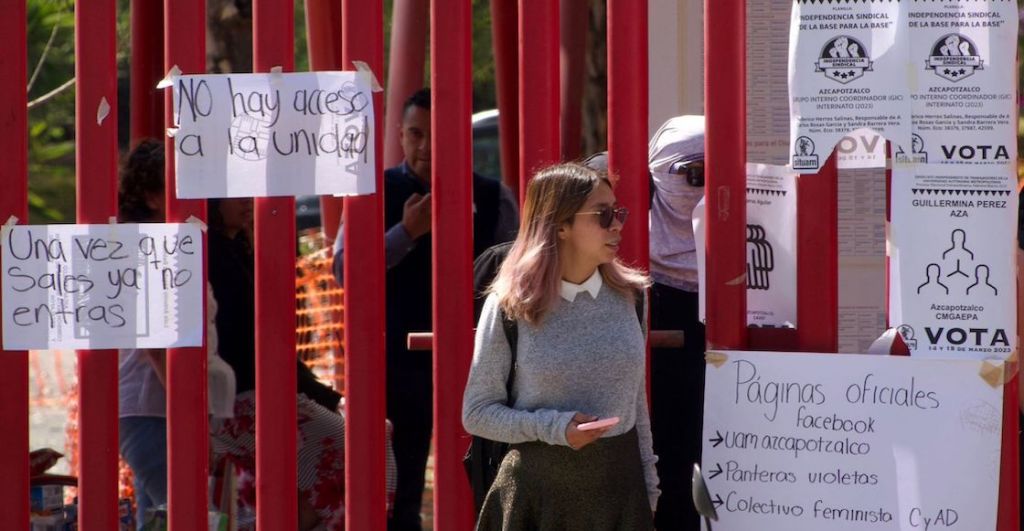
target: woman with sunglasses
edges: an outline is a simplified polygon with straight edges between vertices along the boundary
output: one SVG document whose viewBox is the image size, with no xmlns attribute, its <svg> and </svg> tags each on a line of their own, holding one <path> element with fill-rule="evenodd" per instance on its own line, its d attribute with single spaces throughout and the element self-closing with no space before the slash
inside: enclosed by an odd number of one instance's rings
<svg viewBox="0 0 1024 531">
<path fill-rule="evenodd" d="M 645 275 L 622 264 L 616 256 L 628 210 L 618 207 L 608 176 L 578 164 L 561 164 L 541 170 L 529 184 L 519 234 L 489 291 L 477 329 L 474 355 L 463 403 L 463 425 L 471 434 L 512 444 L 483 503 L 477 529 L 573 530 L 652 529 L 652 515 L 659 494 L 645 389 L 645 315 L 639 320 L 637 310 L 649 281 Z M 517 351 L 511 352 L 506 319 L 515 325 Z M 605 426 L 590 430 L 585 424 L 601 420 Z M 515 363 L 510 392 L 506 390 L 514 357 Z"/>
</svg>

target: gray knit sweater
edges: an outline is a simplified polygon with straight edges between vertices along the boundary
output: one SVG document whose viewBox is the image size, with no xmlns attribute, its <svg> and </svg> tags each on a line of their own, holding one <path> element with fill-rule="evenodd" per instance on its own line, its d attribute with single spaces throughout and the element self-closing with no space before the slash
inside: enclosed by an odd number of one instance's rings
<svg viewBox="0 0 1024 531">
<path fill-rule="evenodd" d="M 463 425 L 469 433 L 493 440 L 513 443 L 540 441 L 554 445 L 567 445 L 565 432 L 576 411 L 602 418 L 618 416 L 621 420 L 604 437 L 619 436 L 636 426 L 650 504 L 654 511 L 659 493 L 646 396 L 645 365 L 645 333 L 637 319 L 634 304 L 607 286 L 602 286 L 595 300 L 588 292 L 580 292 L 572 303 L 560 297 L 554 309 L 547 313 L 539 326 L 519 321 L 517 368 L 513 389 L 514 407 L 506 406 L 506 383 L 511 361 L 510 350 L 502 325 L 496 296 L 492 295 L 486 300 L 476 333 L 474 355 L 463 403 Z"/>
</svg>

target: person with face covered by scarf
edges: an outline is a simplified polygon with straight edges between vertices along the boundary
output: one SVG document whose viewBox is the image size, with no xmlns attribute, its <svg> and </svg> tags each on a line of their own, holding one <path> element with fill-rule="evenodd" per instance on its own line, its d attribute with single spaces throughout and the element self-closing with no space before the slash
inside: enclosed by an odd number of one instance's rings
<svg viewBox="0 0 1024 531">
<path fill-rule="evenodd" d="M 649 147 L 649 167 L 651 174 L 650 249 L 650 273 L 654 282 L 651 292 L 651 330 L 683 330 L 685 341 L 683 348 L 653 348 L 651 362 L 652 422 L 654 449 L 659 458 L 657 466 L 662 492 L 655 519 L 657 529 L 700 530 L 699 517 L 690 498 L 692 463 L 700 461 L 704 381 L 705 329 L 699 318 L 699 305 L 697 255 L 692 225 L 692 211 L 704 196 L 704 116 L 680 116 L 668 120 L 652 137 Z"/>
</svg>

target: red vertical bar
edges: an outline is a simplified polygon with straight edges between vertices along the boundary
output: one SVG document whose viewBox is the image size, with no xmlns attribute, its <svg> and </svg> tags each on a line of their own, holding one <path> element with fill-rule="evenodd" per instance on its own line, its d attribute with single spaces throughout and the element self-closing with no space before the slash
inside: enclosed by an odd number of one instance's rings
<svg viewBox="0 0 1024 531">
<path fill-rule="evenodd" d="M 589 17 L 590 3 L 585 0 L 560 0 L 560 84 L 561 128 L 560 139 L 562 160 L 575 160 L 581 157 L 582 102 L 587 34 L 589 27 Z M 643 61 L 646 65 L 646 48 Z"/>
<path fill-rule="evenodd" d="M 499 126 L 500 154 L 503 182 L 519 197 L 519 181 L 520 177 L 519 162 L 518 59 L 518 22 L 517 4 L 508 0 L 491 0 L 490 4 L 492 21 L 492 41 L 496 75 L 496 89 L 499 112 Z"/>
<path fill-rule="evenodd" d="M 206 338 L 204 321 L 203 346 L 198 348 L 169 349 L 167 358 L 168 370 L 167 395 L 168 487 L 169 525 L 171 531 L 189 531 L 207 528 L 208 427 L 207 412 Z M 177 64 L 183 73 L 196 74 L 205 72 L 205 0 L 164 0 L 165 13 L 163 70 L 167 71 Z M 206 202 L 202 200 L 180 200 L 175 197 L 176 179 L 174 140 L 166 137 L 165 177 L 167 222 L 182 222 L 192 216 L 206 220 Z M 173 128 L 172 88 L 165 91 L 165 124 Z M 205 259 L 200 284 L 205 294 L 207 274 Z M 207 314 L 206 297 L 202 296 L 203 315 Z M 204 235 L 202 244 L 205 257 L 207 243 Z"/>
<path fill-rule="evenodd" d="M 1016 531 L 1020 529 L 1020 468 L 1019 441 L 1018 437 L 1019 429 L 1019 390 L 1020 378 L 1018 372 L 1004 387 L 1002 446 L 998 513 L 997 520 L 997 531 Z"/>
<path fill-rule="evenodd" d="M 305 12 L 307 35 L 307 46 L 311 71 L 335 70 L 341 68 L 341 7 L 340 0 L 305 0 Z"/>
<path fill-rule="evenodd" d="M 0 54 L 0 144 L 6 147 L 0 161 L 0 224 L 4 223 L 12 216 L 17 216 L 21 223 L 28 223 L 27 124 L 27 63 L 26 4 L 25 0 L 10 0 L 2 2 L 4 14 L 0 19 L 0 35 L 4 35 L 7 48 L 6 53 Z M 0 346 L 0 427 L 0 471 L 0 500 L 4 500 L 0 508 L 0 529 L 27 529 L 29 525 L 29 471 L 27 458 L 29 450 L 28 389 L 29 376 L 28 355 L 26 351 L 7 351 Z"/>
<path fill-rule="evenodd" d="M 384 110 L 384 167 L 390 167 L 400 164 L 404 158 L 399 139 L 399 131 L 403 116 L 403 102 L 414 92 L 424 86 L 424 72 L 430 0 L 394 0 L 393 5 L 387 80 L 387 98 Z"/>
<path fill-rule="evenodd" d="M 838 350 L 838 260 L 837 237 L 838 216 L 837 207 L 837 187 L 838 175 L 836 150 L 816 174 L 801 177 L 798 184 L 797 233 L 798 237 L 797 250 L 797 341 L 800 350 L 810 352 L 834 352 Z"/>
<path fill-rule="evenodd" d="M 117 172 L 116 7 L 116 0 L 94 0 L 80 3 L 75 9 L 76 89 L 76 159 L 77 219 L 79 223 L 104 224 L 116 214 Z M 113 350 L 78 351 L 78 365 L 80 416 L 79 446 L 82 457 L 79 481 L 79 516 L 81 531 L 108 531 L 117 527 L 118 511 L 117 471 L 118 457 L 117 423 L 118 413 L 117 386 L 117 352 Z"/>
<path fill-rule="evenodd" d="M 620 255 L 627 264 L 647 270 L 649 261 L 649 233 L 646 221 L 649 204 L 649 184 L 647 128 L 648 101 L 647 20 L 647 3 L 629 0 L 608 0 L 608 121 L 609 169 L 621 178 L 615 190 L 618 201 L 633 212 L 635 217 L 623 227 L 622 249 Z"/>
<path fill-rule="evenodd" d="M 649 205 L 649 172 L 647 152 L 648 76 L 647 3 L 630 0 L 607 0 L 608 124 L 609 170 L 619 177 L 615 190 L 618 201 L 634 213 L 633 221 L 622 228 L 622 246 L 619 256 L 627 264 L 645 270 L 649 270 L 649 228 L 646 222 Z M 647 352 L 647 391 L 650 398 L 650 348 Z M 570 153 L 570 149 L 563 145 L 563 153 Z"/>
<path fill-rule="evenodd" d="M 306 0 L 305 9 L 310 68 L 314 71 L 341 70 L 341 0 Z M 321 225 L 327 242 L 333 243 L 337 234 L 344 199 L 331 196 L 322 196 L 320 200 L 321 210 Z"/>
<path fill-rule="evenodd" d="M 559 3 L 549 0 L 519 0 L 519 82 L 520 202 L 525 199 L 526 185 L 537 170 L 560 159 L 559 65 Z"/>
<path fill-rule="evenodd" d="M 130 98 L 130 139 L 133 146 L 145 138 L 162 138 L 164 129 L 164 97 L 156 87 L 166 71 L 161 60 L 161 52 L 164 42 L 162 2 L 150 0 L 131 0 L 131 52 Z"/>
<path fill-rule="evenodd" d="M 471 129 L 472 95 L 471 0 L 432 0 L 431 5 L 431 22 L 432 152 L 436 178 L 433 182 L 433 234 L 444 234 L 444 239 L 433 238 L 434 392 L 435 446 L 435 466 L 434 525 L 436 529 L 467 530 L 472 528 L 474 521 L 473 497 L 461 462 L 468 439 L 461 422 L 462 399 L 473 351 L 472 270 L 472 181 L 472 134 Z"/>
<path fill-rule="evenodd" d="M 345 228 L 345 308 L 358 306 L 360 311 L 345 311 L 346 365 L 345 377 L 346 399 L 346 526 L 353 530 L 380 530 L 385 529 L 385 374 L 385 307 L 383 189 L 382 157 L 377 156 L 376 161 L 376 194 L 346 198 L 344 210 Z M 351 68 L 352 61 L 365 61 L 375 73 L 383 72 L 383 0 L 343 0 L 342 59 L 346 68 Z M 373 98 L 374 108 L 375 153 L 382 153 L 382 94 L 376 93 Z"/>
<path fill-rule="evenodd" d="M 746 235 L 745 162 L 746 157 L 745 44 L 745 2 L 705 0 L 704 34 L 705 38 L 705 95 L 706 133 L 705 137 L 707 237 L 707 324 L 706 335 L 709 348 L 739 349 L 747 346 L 745 261 Z"/>
<path fill-rule="evenodd" d="M 297 421 L 295 361 L 296 357 L 295 314 L 295 253 L 296 245 L 295 202 L 293 197 L 256 198 L 254 207 L 255 235 L 254 245 L 256 304 L 256 435 L 258 443 L 256 451 L 257 526 L 264 530 L 293 530 L 297 524 Z M 293 34 L 294 2 L 287 0 L 253 0 L 253 16 L 254 72 L 266 72 L 277 65 L 287 72 L 294 69 Z"/>
<path fill-rule="evenodd" d="M 892 165 L 894 149 L 891 141 L 886 141 L 886 159 L 887 163 L 885 168 L 886 196 L 885 218 L 886 228 L 887 232 L 891 221 L 892 173 Z M 886 312 L 886 328 L 892 327 L 891 316 L 889 310 L 889 303 L 891 291 L 890 258 L 887 252 L 885 259 L 885 290 Z"/>
</svg>

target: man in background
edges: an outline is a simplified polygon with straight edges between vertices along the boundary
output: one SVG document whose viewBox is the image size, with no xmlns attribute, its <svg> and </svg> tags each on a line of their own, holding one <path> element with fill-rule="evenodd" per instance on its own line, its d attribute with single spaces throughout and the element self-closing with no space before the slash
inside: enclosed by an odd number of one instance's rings
<svg viewBox="0 0 1024 531">
<path fill-rule="evenodd" d="M 398 479 L 394 510 L 389 522 L 388 531 L 421 530 L 420 510 L 432 428 L 432 357 L 430 352 L 410 352 L 406 347 L 407 333 L 432 331 L 432 249 L 431 184 L 433 180 L 431 142 L 431 97 L 429 89 L 420 89 L 404 103 L 400 136 L 404 157 L 401 165 L 385 170 L 384 178 L 386 290 L 387 414 L 394 427 L 393 440 Z M 518 204 L 511 191 L 498 181 L 473 173 L 474 257 L 495 244 L 514 239 L 518 229 Z M 343 230 L 339 230 L 335 245 L 334 272 L 339 284 L 343 284 Z"/>
</svg>

